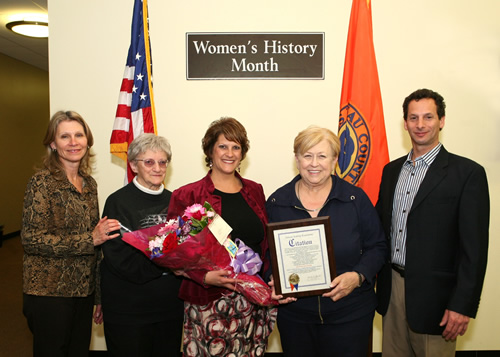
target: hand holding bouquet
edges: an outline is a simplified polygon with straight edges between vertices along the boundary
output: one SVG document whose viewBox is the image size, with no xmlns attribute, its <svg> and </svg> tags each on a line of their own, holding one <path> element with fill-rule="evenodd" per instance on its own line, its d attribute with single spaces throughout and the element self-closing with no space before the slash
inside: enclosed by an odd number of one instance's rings
<svg viewBox="0 0 500 357">
<path fill-rule="evenodd" d="M 183 270 L 188 277 L 191 270 L 217 270 L 224 269 L 232 272 L 229 277 L 238 279 L 236 290 L 247 298 L 252 303 L 264 306 L 276 305 L 276 301 L 271 299 L 271 289 L 257 274 L 262 264 L 260 257 L 242 242 L 237 239 L 238 247 L 227 237 L 225 244 L 229 242 L 228 249 L 225 248 L 227 244 L 221 245 L 208 227 L 216 215 L 209 203 L 205 201 L 204 205 L 197 204 L 187 207 L 182 217 L 180 216 L 165 223 L 148 228 L 124 234 L 122 240 L 140 250 L 156 264 L 174 270 Z M 231 256 L 230 251 L 235 254 Z"/>
</svg>

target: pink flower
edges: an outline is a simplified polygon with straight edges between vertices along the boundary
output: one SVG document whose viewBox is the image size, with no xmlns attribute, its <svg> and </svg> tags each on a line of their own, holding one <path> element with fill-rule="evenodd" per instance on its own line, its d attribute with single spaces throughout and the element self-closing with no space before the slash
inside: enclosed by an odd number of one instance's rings
<svg viewBox="0 0 500 357">
<path fill-rule="evenodd" d="M 163 227 L 159 229 L 157 235 L 161 236 L 172 231 L 176 231 L 179 228 L 178 221 L 177 219 L 172 219 L 168 221 L 167 221 Z"/>
<path fill-rule="evenodd" d="M 187 207 L 184 213 L 184 214 L 188 219 L 193 218 L 199 220 L 203 219 L 202 218 L 206 213 L 206 209 L 200 204 L 194 204 L 191 206 Z"/>
<path fill-rule="evenodd" d="M 149 250 L 151 253 L 151 257 L 153 258 L 158 257 L 162 255 L 162 251 L 164 240 L 164 239 L 160 237 L 156 237 L 156 238 L 149 240 Z"/>
</svg>

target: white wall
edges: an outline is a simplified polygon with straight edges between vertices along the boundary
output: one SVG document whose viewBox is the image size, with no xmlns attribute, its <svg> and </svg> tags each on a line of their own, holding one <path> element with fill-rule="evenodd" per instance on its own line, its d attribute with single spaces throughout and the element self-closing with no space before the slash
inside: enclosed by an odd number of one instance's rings
<svg viewBox="0 0 500 357">
<path fill-rule="evenodd" d="M 159 134 L 167 137 L 173 146 L 173 159 L 167 178 L 167 187 L 172 190 L 206 174 L 201 148 L 201 138 L 210 122 L 224 115 L 234 116 L 246 126 L 252 145 L 242 170 L 244 176 L 262 183 L 268 195 L 295 175 L 292 153 L 292 142 L 297 132 L 311 124 L 329 127 L 336 131 L 347 33 L 351 4 L 350 0 L 337 1 L 321 0 L 310 2 L 287 0 L 242 2 L 193 0 L 181 1 L 149 0 L 150 32 L 153 50 L 155 95 Z M 498 273 L 500 264 L 498 215 L 500 207 L 500 149 L 495 140 L 499 136 L 500 114 L 500 3 L 496 0 L 439 0 L 402 1 L 374 0 L 373 5 L 374 36 L 391 160 L 408 152 L 410 145 L 402 124 L 402 100 L 413 90 L 423 87 L 434 89 L 443 95 L 448 106 L 446 124 L 441 139 L 448 150 L 474 159 L 485 167 L 489 178 L 492 210 L 491 215 L 489 264 L 478 317 L 471 323 L 467 335 L 459 339 L 458 350 L 500 350 L 498 335 L 500 324 Z M 109 153 L 109 140 L 114 118 L 120 84 L 129 44 L 133 0 L 49 0 L 50 39 L 49 43 L 51 112 L 61 109 L 72 109 L 81 113 L 91 126 L 96 140 L 97 166 L 95 177 L 98 181 L 101 208 L 107 196 L 123 184 L 124 168 Z M 276 80 L 186 81 L 185 76 L 185 32 L 299 32 L 325 32 L 325 80 Z M 377 315 L 374 330 L 374 351 L 380 351 L 381 323 Z M 93 347 L 98 350 L 103 347 L 102 331 L 96 331 Z M 280 347 L 277 339 L 272 339 L 270 351 L 278 351 Z"/>
</svg>

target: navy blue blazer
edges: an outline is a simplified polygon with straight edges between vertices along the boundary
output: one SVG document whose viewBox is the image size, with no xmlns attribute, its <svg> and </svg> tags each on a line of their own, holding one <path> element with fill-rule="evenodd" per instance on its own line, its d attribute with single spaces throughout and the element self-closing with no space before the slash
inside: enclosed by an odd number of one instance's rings
<svg viewBox="0 0 500 357">
<path fill-rule="evenodd" d="M 484 168 L 472 160 L 452 154 L 442 147 L 427 173 L 416 195 L 407 220 L 407 245 L 405 265 L 405 292 L 407 320 L 411 329 L 417 333 L 434 334 L 441 334 L 445 328 L 439 325 L 446 308 L 470 317 L 476 317 L 486 268 L 488 244 L 490 210 L 488 184 Z M 376 206 L 389 242 L 390 236 L 393 202 L 395 189 L 401 168 L 408 156 L 404 156 L 387 164 L 383 171 L 378 201 Z M 378 306 L 377 311 L 383 315 L 387 312 L 391 290 L 391 266 L 389 260 L 378 276 L 377 288 Z"/>
</svg>

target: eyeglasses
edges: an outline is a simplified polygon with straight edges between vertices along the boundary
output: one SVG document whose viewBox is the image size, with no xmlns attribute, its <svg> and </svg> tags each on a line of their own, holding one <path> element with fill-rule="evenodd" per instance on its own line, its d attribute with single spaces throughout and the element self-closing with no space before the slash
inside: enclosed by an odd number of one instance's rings
<svg viewBox="0 0 500 357">
<path fill-rule="evenodd" d="M 331 160 L 331 157 L 325 154 L 322 154 L 322 153 L 314 155 L 315 154 L 305 153 L 307 154 L 300 155 L 304 161 L 308 162 L 312 162 L 314 159 L 315 157 L 318 162 L 324 162 L 328 160 Z"/>
<path fill-rule="evenodd" d="M 146 167 L 153 167 L 157 162 L 159 166 L 160 167 L 165 169 L 169 161 L 162 160 L 156 161 L 153 159 L 135 159 L 135 161 L 142 161 Z"/>
</svg>

